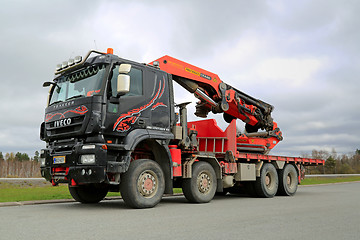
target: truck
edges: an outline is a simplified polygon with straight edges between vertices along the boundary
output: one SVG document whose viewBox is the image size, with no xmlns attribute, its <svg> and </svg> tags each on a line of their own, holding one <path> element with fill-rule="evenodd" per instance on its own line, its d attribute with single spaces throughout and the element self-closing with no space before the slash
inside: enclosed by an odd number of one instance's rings
<svg viewBox="0 0 360 240">
<path fill-rule="evenodd" d="M 59 184 L 68 184 L 69 192 L 75 200 L 81 203 L 97 203 L 104 199 L 109 192 L 120 192 L 125 204 L 133 208 L 148 208 L 156 206 L 161 200 L 164 194 L 173 194 L 173 188 L 181 188 L 184 195 L 189 202 L 198 203 L 206 203 L 212 200 L 215 194 L 235 193 L 245 191 L 255 197 L 271 198 L 277 195 L 293 196 L 296 192 L 298 185 L 304 177 L 305 166 L 323 165 L 325 160 L 297 157 L 290 157 L 269 155 L 270 151 L 283 139 L 282 133 L 271 115 L 274 107 L 223 82 L 218 75 L 169 56 L 164 56 L 148 64 L 140 63 L 121 58 L 113 54 L 113 49 L 109 48 L 106 52 L 92 50 L 83 58 L 79 56 L 57 65 L 54 80 L 43 83 L 43 87 L 50 87 L 44 121 L 40 128 L 40 139 L 46 142 L 46 147 L 40 151 L 41 175 L 55 186 Z M 187 102 L 174 104 L 174 82 L 197 97 L 195 116 L 206 119 L 195 121 L 187 121 Z M 222 130 L 214 119 L 207 119 L 208 112 L 223 114 L 224 119 L 228 124 L 226 130 Z M 245 131 L 238 131 L 237 123 L 238 119 L 245 123 Z"/>
</svg>

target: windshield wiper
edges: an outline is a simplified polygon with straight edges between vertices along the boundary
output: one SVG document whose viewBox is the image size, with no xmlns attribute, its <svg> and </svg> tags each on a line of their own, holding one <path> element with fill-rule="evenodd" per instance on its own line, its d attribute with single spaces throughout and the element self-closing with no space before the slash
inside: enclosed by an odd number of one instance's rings
<svg viewBox="0 0 360 240">
<path fill-rule="evenodd" d="M 56 101 L 50 104 L 49 106 L 59 103 L 64 102 L 61 100 L 57 100 L 59 101 Z"/>
<path fill-rule="evenodd" d="M 81 97 L 84 97 L 84 95 L 80 94 L 81 95 L 77 95 L 67 98 L 66 101 L 69 100 Z"/>
</svg>

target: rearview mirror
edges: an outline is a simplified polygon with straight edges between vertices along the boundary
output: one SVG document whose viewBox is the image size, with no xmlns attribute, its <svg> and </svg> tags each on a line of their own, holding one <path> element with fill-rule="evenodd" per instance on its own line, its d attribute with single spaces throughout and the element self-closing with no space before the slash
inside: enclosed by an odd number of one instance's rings
<svg viewBox="0 0 360 240">
<path fill-rule="evenodd" d="M 127 74 L 129 73 L 131 69 L 131 65 L 129 64 L 121 64 L 119 67 L 119 73 L 122 74 Z"/>
<path fill-rule="evenodd" d="M 119 97 L 123 95 L 124 95 L 130 91 L 130 77 L 131 76 L 127 75 L 130 71 L 131 69 L 131 65 L 129 64 L 121 64 L 119 67 L 119 74 L 117 80 L 117 96 Z"/>
<path fill-rule="evenodd" d="M 117 92 L 118 96 L 120 96 L 124 95 L 130 91 L 130 76 L 128 75 L 123 74 L 119 74 L 117 81 Z"/>
</svg>

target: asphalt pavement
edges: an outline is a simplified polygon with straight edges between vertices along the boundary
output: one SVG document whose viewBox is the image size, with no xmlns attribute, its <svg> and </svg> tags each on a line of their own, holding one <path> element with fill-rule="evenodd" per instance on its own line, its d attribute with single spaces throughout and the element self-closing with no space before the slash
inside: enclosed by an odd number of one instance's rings
<svg viewBox="0 0 360 240">
<path fill-rule="evenodd" d="M 53 239 L 124 239 L 128 240 L 135 239 L 207 239 L 288 239 L 359 239 L 360 233 L 360 182 L 337 184 L 314 186 L 300 186 L 297 193 L 294 197 L 276 197 L 271 199 L 253 198 L 245 196 L 228 195 L 222 197 L 218 196 L 207 204 L 189 204 L 183 196 L 165 197 L 156 208 L 136 210 L 128 208 L 121 199 L 104 201 L 94 205 L 87 205 L 74 202 L 56 203 L 0 207 L 0 239 Z"/>
</svg>

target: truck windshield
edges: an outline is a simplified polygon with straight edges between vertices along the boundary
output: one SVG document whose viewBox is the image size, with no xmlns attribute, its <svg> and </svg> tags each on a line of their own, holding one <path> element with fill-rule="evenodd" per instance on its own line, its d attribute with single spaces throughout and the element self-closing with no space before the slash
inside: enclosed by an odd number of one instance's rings
<svg viewBox="0 0 360 240">
<path fill-rule="evenodd" d="M 94 66 L 90 66 L 79 71 L 73 72 L 69 74 L 62 76 L 56 80 L 56 85 L 51 93 L 49 105 L 62 102 L 80 97 L 89 97 L 100 92 L 102 80 L 104 76 L 105 70 L 105 65 L 98 65 Z"/>
</svg>

